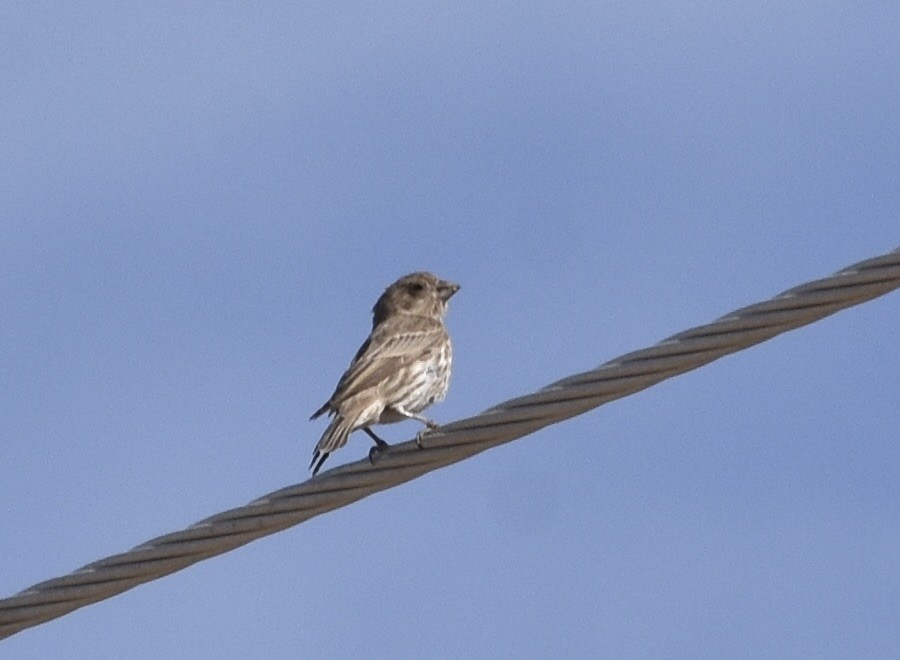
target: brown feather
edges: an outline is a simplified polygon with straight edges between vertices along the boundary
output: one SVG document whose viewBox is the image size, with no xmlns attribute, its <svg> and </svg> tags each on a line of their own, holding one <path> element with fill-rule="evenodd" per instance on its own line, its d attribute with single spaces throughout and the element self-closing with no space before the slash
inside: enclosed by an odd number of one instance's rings
<svg viewBox="0 0 900 660">
<path fill-rule="evenodd" d="M 403 277 L 385 290 L 373 309 L 373 328 L 369 336 L 359 349 L 327 402 L 312 415 L 311 420 L 327 413 L 334 418 L 317 444 L 312 465 L 314 475 L 332 450 L 344 445 L 353 430 L 364 429 L 381 445 L 387 445 L 368 429 L 373 424 L 390 423 L 413 417 L 433 427 L 434 422 L 418 414 L 433 402 L 443 399 L 448 386 L 452 357 L 450 339 L 442 321 L 449 298 L 459 289 L 458 285 L 440 280 L 431 274 L 419 272 Z"/>
</svg>

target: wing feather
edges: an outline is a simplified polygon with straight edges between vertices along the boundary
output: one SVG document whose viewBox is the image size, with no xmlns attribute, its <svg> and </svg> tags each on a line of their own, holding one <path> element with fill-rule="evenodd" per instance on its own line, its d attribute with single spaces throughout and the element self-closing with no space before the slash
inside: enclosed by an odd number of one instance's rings
<svg viewBox="0 0 900 660">
<path fill-rule="evenodd" d="M 408 364 L 427 357 L 441 346 L 447 332 L 440 320 L 423 317 L 399 316 L 379 324 L 360 348 L 351 364 L 341 378 L 332 396 L 316 416 L 328 409 L 336 411 L 344 401 L 384 381 Z"/>
</svg>

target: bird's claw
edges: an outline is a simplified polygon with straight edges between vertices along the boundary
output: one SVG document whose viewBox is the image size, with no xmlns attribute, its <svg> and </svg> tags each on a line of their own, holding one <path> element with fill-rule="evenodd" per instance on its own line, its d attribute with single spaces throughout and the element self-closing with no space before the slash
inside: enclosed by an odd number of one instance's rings
<svg viewBox="0 0 900 660">
<path fill-rule="evenodd" d="M 421 430 L 416 434 L 415 439 L 416 444 L 419 449 L 423 449 L 425 447 L 424 442 L 424 438 L 430 431 L 435 430 L 439 428 L 439 425 L 435 422 L 431 421 L 426 423 L 427 428 Z"/>
<path fill-rule="evenodd" d="M 387 445 L 376 445 L 370 448 L 368 456 L 371 464 L 375 464 L 379 460 Z"/>
</svg>

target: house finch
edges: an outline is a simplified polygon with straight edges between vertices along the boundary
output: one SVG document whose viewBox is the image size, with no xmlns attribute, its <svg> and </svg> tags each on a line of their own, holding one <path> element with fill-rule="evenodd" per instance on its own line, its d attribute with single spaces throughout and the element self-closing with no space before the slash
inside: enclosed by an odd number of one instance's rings
<svg viewBox="0 0 900 660">
<path fill-rule="evenodd" d="M 331 452 L 345 445 L 351 432 L 362 428 L 377 445 L 370 450 L 371 461 L 388 445 L 371 430 L 371 425 L 393 423 L 412 418 L 422 422 L 429 428 L 437 428 L 437 423 L 419 413 L 432 404 L 443 399 L 447 392 L 451 373 L 452 351 L 451 342 L 443 321 L 449 299 L 460 289 L 458 284 L 442 280 L 427 272 L 417 272 L 402 277 L 387 288 L 373 307 L 373 326 L 369 336 L 360 348 L 328 401 L 310 417 L 314 419 L 327 412 L 333 418 L 316 446 L 310 466 L 315 476 Z"/>
</svg>

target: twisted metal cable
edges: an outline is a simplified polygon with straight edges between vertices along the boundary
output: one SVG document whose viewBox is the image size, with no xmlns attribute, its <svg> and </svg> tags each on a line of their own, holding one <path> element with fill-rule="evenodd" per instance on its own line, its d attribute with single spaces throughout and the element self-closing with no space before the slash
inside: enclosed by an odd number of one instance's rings
<svg viewBox="0 0 900 660">
<path fill-rule="evenodd" d="M 212 516 L 185 529 L 146 542 L 124 553 L 104 558 L 67 575 L 40 583 L 0 602 L 0 639 L 171 573 L 407 481 L 627 395 L 783 333 L 884 294 L 900 286 L 900 250 L 856 264 L 829 277 L 793 288 L 767 301 L 739 309 L 711 323 L 681 332 L 651 347 L 624 355 L 589 371 L 562 379 L 532 394 L 509 400 L 473 417 L 448 424 L 426 436 L 423 450 L 412 441 L 395 445 L 374 464 L 365 459 L 329 470 L 303 483 L 275 491 L 243 506 Z"/>
</svg>

